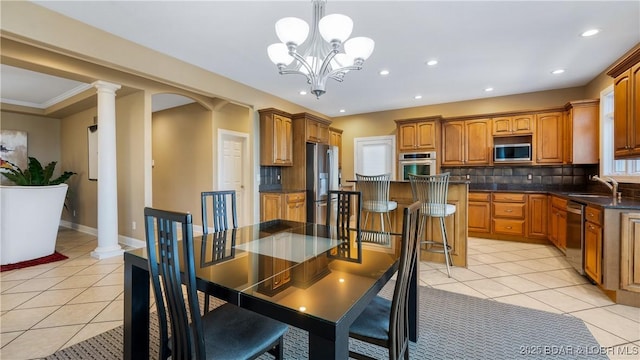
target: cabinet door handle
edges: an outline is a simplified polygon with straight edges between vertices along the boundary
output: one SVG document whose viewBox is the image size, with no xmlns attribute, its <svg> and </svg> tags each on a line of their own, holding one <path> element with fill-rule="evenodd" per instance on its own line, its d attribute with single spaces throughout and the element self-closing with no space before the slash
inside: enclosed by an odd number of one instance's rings
<svg viewBox="0 0 640 360">
<path fill-rule="evenodd" d="M 511 226 L 507 226 L 506 229 L 510 229 L 509 230 L 513 228 Z"/>
<path fill-rule="evenodd" d="M 514 211 L 511 209 L 506 209 L 505 212 L 506 212 L 510 213 Z"/>
</svg>

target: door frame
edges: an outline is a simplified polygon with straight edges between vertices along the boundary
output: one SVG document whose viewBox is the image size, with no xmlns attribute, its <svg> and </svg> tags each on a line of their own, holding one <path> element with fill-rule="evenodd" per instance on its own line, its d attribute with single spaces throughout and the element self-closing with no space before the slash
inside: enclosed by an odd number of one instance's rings
<svg viewBox="0 0 640 360">
<path fill-rule="evenodd" d="M 238 219 L 244 219 L 245 224 L 249 224 L 253 223 L 251 210 L 253 201 L 253 193 L 251 183 L 251 168 L 249 146 L 250 134 L 246 133 L 223 129 L 218 129 L 217 142 L 217 176 L 213 175 L 217 184 L 214 184 L 214 189 L 225 190 L 220 188 L 223 181 L 222 175 L 223 171 L 223 141 L 226 139 L 237 139 L 241 141 L 242 145 L 243 158 L 242 163 L 242 180 L 244 188 L 244 195 L 242 198 L 242 203 L 237 203 Z"/>
</svg>

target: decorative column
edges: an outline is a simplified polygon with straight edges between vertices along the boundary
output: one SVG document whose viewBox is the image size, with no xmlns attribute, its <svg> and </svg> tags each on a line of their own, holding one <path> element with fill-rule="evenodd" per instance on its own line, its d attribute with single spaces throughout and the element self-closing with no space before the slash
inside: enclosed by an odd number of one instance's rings
<svg viewBox="0 0 640 360">
<path fill-rule="evenodd" d="M 102 259 L 122 255 L 124 251 L 118 243 L 118 219 L 117 194 L 116 134 L 115 101 L 115 92 L 122 86 L 104 81 L 97 81 L 92 84 L 97 90 L 98 145 L 98 246 L 90 255 L 95 258 Z"/>
</svg>

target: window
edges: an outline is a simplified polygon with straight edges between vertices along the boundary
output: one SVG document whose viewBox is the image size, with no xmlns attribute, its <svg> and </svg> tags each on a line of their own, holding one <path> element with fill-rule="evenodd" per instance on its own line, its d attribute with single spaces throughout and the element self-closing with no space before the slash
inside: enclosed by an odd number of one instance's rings
<svg viewBox="0 0 640 360">
<path fill-rule="evenodd" d="M 600 99 L 600 113 L 601 135 L 600 144 L 601 154 L 600 171 L 601 175 L 611 177 L 620 182 L 625 182 L 640 183 L 640 160 L 614 160 L 614 145 L 613 141 L 614 123 L 614 97 L 613 86 L 610 86 L 601 92 Z"/>
<path fill-rule="evenodd" d="M 354 166 L 355 173 L 366 175 L 378 175 L 386 173 L 391 173 L 391 180 L 395 180 L 396 176 L 395 136 L 376 136 L 374 137 L 363 137 L 354 139 L 354 147 L 355 151 L 354 158 L 355 168 Z"/>
</svg>

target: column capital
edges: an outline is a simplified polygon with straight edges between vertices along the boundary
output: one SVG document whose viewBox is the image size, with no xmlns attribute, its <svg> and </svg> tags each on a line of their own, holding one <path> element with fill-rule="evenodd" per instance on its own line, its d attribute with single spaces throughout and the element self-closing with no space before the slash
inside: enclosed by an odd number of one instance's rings
<svg viewBox="0 0 640 360">
<path fill-rule="evenodd" d="M 98 91 L 102 90 L 107 91 L 114 93 L 121 88 L 121 85 L 104 81 L 100 80 L 99 80 L 92 83 L 92 87 L 93 85 Z"/>
</svg>

